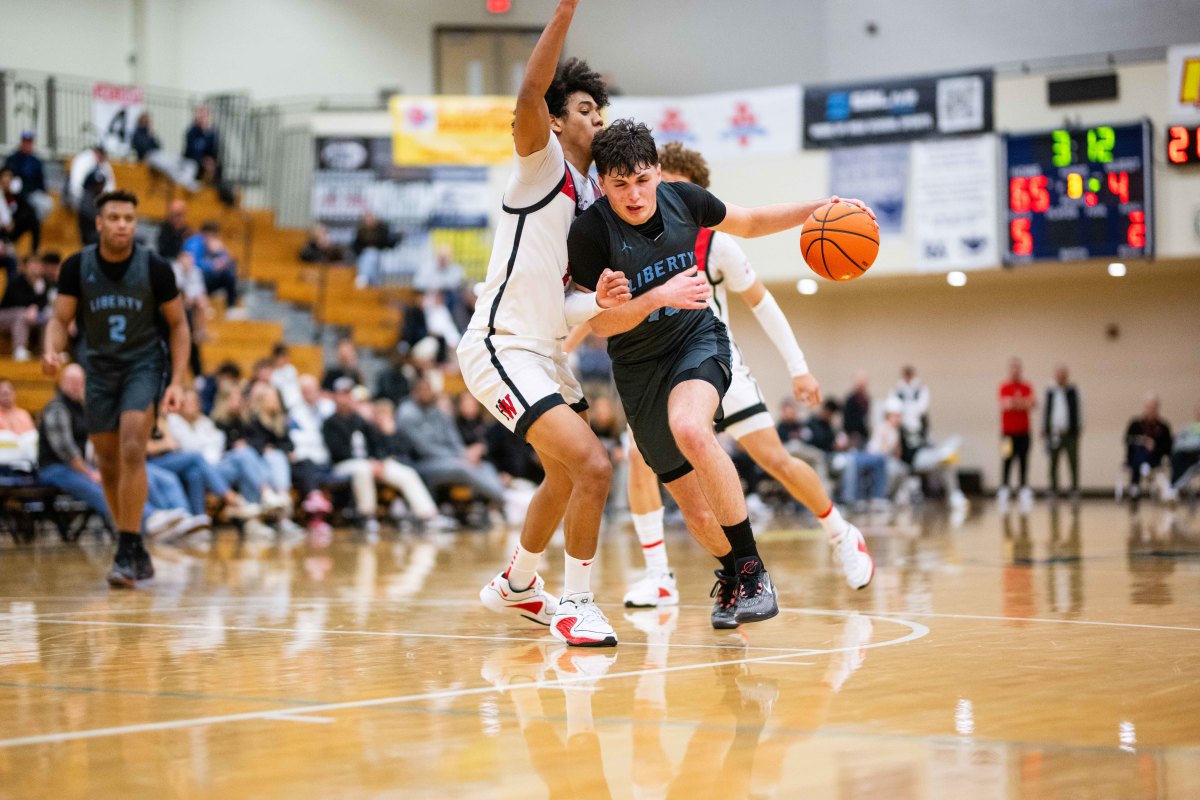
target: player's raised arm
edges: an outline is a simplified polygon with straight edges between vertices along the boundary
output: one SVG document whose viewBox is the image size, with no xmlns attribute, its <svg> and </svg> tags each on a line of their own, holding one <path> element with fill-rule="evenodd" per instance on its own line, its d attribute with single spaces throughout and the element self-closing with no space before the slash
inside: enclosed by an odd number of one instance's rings
<svg viewBox="0 0 1200 800">
<path fill-rule="evenodd" d="M 578 0 L 560 0 L 551 20 L 542 33 L 527 63 L 524 77 L 518 93 L 513 134 L 517 155 L 528 156 L 545 148 L 551 134 L 549 122 L 549 110 L 544 98 L 554 78 L 563 46 Z"/>
<path fill-rule="evenodd" d="M 874 219 L 874 212 L 859 199 L 842 199 L 835 196 L 830 198 L 804 203 L 784 203 L 748 208 L 726 203 L 726 214 L 723 221 L 712 227 L 716 230 L 744 238 L 755 238 L 780 232 L 801 226 L 816 210 L 827 203 L 846 202 L 860 207 Z"/>
</svg>

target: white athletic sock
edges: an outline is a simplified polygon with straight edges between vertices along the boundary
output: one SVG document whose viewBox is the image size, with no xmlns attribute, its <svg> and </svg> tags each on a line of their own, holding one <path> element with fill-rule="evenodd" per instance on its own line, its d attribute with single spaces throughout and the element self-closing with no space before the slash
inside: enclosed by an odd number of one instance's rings
<svg viewBox="0 0 1200 800">
<path fill-rule="evenodd" d="M 829 536 L 831 540 L 839 538 L 849 527 L 849 523 L 843 518 L 835 505 L 831 504 L 829 511 L 824 515 L 819 518 L 820 522 Z"/>
<path fill-rule="evenodd" d="M 595 557 L 584 560 L 577 559 L 564 552 L 565 568 L 565 575 L 563 596 L 579 593 L 585 593 L 590 592 L 590 573 Z"/>
<path fill-rule="evenodd" d="M 527 550 L 520 544 L 518 544 L 506 572 L 510 586 L 518 591 L 522 591 L 530 587 L 534 583 L 536 570 L 543 553 L 534 553 Z"/>
<path fill-rule="evenodd" d="M 665 572 L 669 571 L 668 559 L 665 547 L 663 518 L 665 510 L 661 507 L 654 511 L 644 514 L 632 514 L 631 518 L 639 541 L 648 571 Z"/>
</svg>

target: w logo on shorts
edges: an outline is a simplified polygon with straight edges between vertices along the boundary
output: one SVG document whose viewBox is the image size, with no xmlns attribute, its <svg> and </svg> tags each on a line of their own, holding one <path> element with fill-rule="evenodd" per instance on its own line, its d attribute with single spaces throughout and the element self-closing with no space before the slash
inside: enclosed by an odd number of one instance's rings
<svg viewBox="0 0 1200 800">
<path fill-rule="evenodd" d="M 506 394 L 504 397 L 497 401 L 496 406 L 499 412 L 511 421 L 516 418 L 516 408 L 510 394 Z"/>
</svg>

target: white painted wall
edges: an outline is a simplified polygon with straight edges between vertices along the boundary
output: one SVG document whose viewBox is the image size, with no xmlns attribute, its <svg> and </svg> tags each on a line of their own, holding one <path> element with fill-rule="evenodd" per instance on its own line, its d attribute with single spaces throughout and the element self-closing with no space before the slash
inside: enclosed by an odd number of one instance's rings
<svg viewBox="0 0 1200 800">
<path fill-rule="evenodd" d="M 958 0 L 907 0 L 903 3 L 858 0 L 584 0 L 568 40 L 567 53 L 588 58 L 600 70 L 612 73 L 627 94 L 670 94 L 922 72 L 1200 40 L 1200 15 L 1196 0 Z M 149 36 L 142 54 L 147 83 L 204 91 L 248 90 L 260 99 L 319 94 L 372 94 L 382 86 L 399 86 L 413 94 L 433 91 L 434 28 L 439 25 L 543 26 L 555 0 L 515 0 L 510 14 L 488 15 L 483 0 L 143 0 Z M 131 48 L 134 0 L 0 0 L 0 27 L 20 31 L 20 36 L 4 35 L 0 64 L 128 80 L 132 74 L 125 60 Z M 880 26 L 875 37 L 863 32 L 868 19 Z"/>
<path fill-rule="evenodd" d="M 1195 0 L 943 0 L 909 0 L 893 2 L 874 0 L 833 0 L 825 5 L 826 76 L 832 80 L 876 77 L 881 74 L 909 74 L 1150 47 L 1200 40 L 1200 7 Z M 864 31 L 867 21 L 875 21 L 879 30 L 873 37 Z"/>
</svg>

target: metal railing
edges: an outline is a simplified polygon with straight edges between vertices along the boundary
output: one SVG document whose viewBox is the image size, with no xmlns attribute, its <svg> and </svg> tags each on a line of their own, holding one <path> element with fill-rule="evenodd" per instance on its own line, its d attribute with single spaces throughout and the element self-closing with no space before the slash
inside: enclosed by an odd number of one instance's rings
<svg viewBox="0 0 1200 800">
<path fill-rule="evenodd" d="M 38 154 L 45 159 L 65 161 L 101 139 L 106 132 L 96 130 L 93 120 L 93 89 L 97 81 L 88 78 L 18 69 L 0 70 L 0 148 L 5 154 L 16 147 L 22 130 L 35 131 Z M 182 153 L 185 133 L 192 123 L 194 109 L 202 103 L 210 108 L 214 127 L 218 130 L 224 180 L 242 186 L 259 184 L 263 178 L 262 165 L 269 141 L 263 137 L 262 121 L 272 110 L 255 107 L 245 94 L 202 95 L 175 89 L 143 87 L 144 109 L 150 116 L 153 130 L 164 150 Z"/>
</svg>

